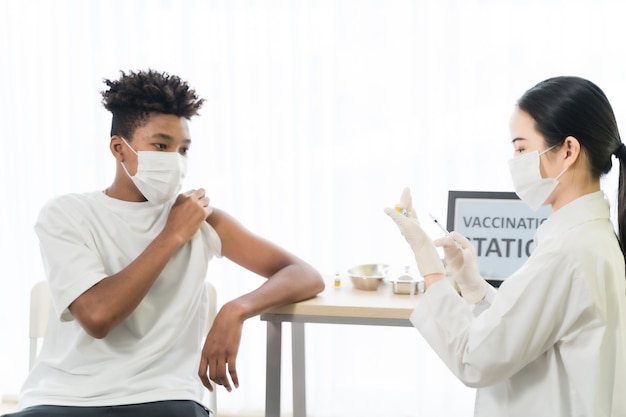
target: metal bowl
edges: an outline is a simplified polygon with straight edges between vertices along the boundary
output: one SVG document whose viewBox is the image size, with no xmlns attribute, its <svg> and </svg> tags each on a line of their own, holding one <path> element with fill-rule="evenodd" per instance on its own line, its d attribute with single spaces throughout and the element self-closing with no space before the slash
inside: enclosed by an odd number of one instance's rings
<svg viewBox="0 0 626 417">
<path fill-rule="evenodd" d="M 385 276 L 385 271 L 389 266 L 385 264 L 363 264 L 350 268 L 347 272 L 355 288 L 363 290 L 376 290 L 384 278 Z"/>
</svg>

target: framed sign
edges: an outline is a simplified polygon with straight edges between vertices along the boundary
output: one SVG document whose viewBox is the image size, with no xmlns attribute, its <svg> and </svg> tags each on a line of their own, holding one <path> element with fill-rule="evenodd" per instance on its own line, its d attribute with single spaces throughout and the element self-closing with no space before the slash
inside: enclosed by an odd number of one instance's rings
<svg viewBox="0 0 626 417">
<path fill-rule="evenodd" d="M 532 210 L 512 192 L 453 191 L 449 191 L 448 200 L 447 227 L 449 231 L 456 231 L 469 239 L 475 247 L 480 273 L 489 283 L 497 287 L 523 264 L 533 251 L 534 247 L 534 235 L 538 226 L 546 220 L 551 213 L 551 205 L 542 206 L 537 212 Z"/>
</svg>

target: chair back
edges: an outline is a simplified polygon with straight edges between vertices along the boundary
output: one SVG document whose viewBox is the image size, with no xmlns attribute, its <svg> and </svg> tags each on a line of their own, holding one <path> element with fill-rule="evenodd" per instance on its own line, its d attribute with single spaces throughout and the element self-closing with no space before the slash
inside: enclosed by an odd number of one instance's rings
<svg viewBox="0 0 626 417">
<path fill-rule="evenodd" d="M 216 288 L 209 281 L 205 281 L 205 286 L 207 294 L 208 302 L 208 318 L 206 323 L 205 332 L 205 338 L 208 333 L 214 321 L 217 311 L 217 297 Z M 209 408 L 213 411 L 212 417 L 217 416 L 217 400 L 216 396 L 217 390 L 217 384 L 212 387 L 214 388 L 213 392 L 205 391 L 208 404 Z"/>
<path fill-rule="evenodd" d="M 47 281 L 43 280 L 38 282 L 32 287 L 30 297 L 29 337 L 29 371 L 33 366 L 38 353 L 39 346 L 39 340 L 43 338 L 47 328 L 50 305 L 50 298 L 49 289 Z"/>
</svg>

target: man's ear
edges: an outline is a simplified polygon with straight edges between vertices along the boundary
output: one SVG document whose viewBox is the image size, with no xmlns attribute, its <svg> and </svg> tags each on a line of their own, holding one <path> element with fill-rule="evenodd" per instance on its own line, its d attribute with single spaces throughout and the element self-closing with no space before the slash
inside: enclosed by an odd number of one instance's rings
<svg viewBox="0 0 626 417">
<path fill-rule="evenodd" d="M 122 151 L 124 145 L 119 137 L 115 135 L 111 137 L 110 142 L 110 150 L 113 155 L 118 161 L 119 162 L 124 162 L 124 157 Z"/>
<path fill-rule="evenodd" d="M 568 136 L 564 141 L 561 150 L 567 168 L 573 165 L 577 161 L 579 157 L 581 152 L 581 148 L 580 143 L 574 136 Z"/>
</svg>

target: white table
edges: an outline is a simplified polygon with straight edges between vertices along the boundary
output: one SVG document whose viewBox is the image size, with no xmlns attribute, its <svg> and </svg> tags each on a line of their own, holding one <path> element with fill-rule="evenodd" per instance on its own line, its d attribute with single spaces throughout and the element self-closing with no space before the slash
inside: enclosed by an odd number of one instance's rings
<svg viewBox="0 0 626 417">
<path fill-rule="evenodd" d="M 355 289 L 349 279 L 344 277 L 339 288 L 334 287 L 333 282 L 327 282 L 325 290 L 315 298 L 276 309 L 262 314 L 261 319 L 267 322 L 266 383 L 266 417 L 280 417 L 281 365 L 282 322 L 291 323 L 292 334 L 293 415 L 295 417 L 306 417 L 306 404 L 304 323 L 350 324 L 411 327 L 409 318 L 420 295 L 394 294 L 390 283 L 384 283 L 375 291 L 365 291 Z"/>
</svg>

